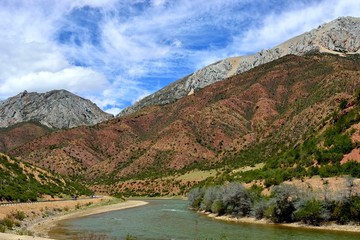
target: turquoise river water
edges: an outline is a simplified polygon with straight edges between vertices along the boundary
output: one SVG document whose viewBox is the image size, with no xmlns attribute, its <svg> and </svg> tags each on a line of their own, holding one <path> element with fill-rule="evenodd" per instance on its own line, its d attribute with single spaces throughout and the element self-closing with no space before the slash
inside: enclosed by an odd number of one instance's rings
<svg viewBox="0 0 360 240">
<path fill-rule="evenodd" d="M 147 200 L 150 204 L 139 207 L 94 215 L 77 219 L 67 220 L 62 222 L 50 232 L 50 237 L 57 239 L 125 239 L 130 236 L 140 240 L 188 240 L 192 239 L 199 240 L 230 240 L 234 239 L 259 240 L 289 240 L 293 239 L 300 240 L 360 240 L 360 234 L 319 230 L 314 230 L 284 227 L 276 225 L 248 224 L 230 223 L 212 219 L 187 209 L 187 201 L 179 200 L 152 200 Z"/>
</svg>

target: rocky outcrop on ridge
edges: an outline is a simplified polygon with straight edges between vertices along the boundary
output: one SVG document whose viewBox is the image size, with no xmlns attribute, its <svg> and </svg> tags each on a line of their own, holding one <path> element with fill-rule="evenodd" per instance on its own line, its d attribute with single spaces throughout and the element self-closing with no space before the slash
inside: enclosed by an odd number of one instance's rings
<svg viewBox="0 0 360 240">
<path fill-rule="evenodd" d="M 45 93 L 37 93 L 33 92 L 29 93 L 25 91 L 15 96 L 0 102 L 0 127 L 5 128 L 21 122 L 38 122 L 50 128 L 58 129 L 67 128 L 71 128 L 83 125 L 93 125 L 105 120 L 113 118 L 111 114 L 106 113 L 89 100 L 84 99 L 65 90 L 56 90 Z"/>
<path fill-rule="evenodd" d="M 337 54 L 343 55 L 348 54 L 360 54 L 360 18 L 350 17 L 342 17 L 322 25 L 317 28 L 289 40 L 269 50 L 263 50 L 253 55 L 248 56 L 228 58 L 208 66 L 195 72 L 192 74 L 169 85 L 153 94 L 148 96 L 131 106 L 123 110 L 117 117 L 133 113 L 147 106 L 156 105 L 162 105 L 174 102 L 179 99 L 191 94 L 195 91 L 211 84 L 215 82 L 220 81 L 239 73 L 247 71 L 255 67 L 275 60 L 289 54 L 299 55 L 300 56 L 312 52 L 317 52 Z"/>
</svg>

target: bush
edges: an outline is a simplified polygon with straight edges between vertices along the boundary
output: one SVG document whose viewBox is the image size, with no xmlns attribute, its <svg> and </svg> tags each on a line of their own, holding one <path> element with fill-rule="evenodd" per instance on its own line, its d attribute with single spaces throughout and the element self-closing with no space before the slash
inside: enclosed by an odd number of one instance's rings
<svg viewBox="0 0 360 240">
<path fill-rule="evenodd" d="M 276 205 L 273 203 L 268 203 L 266 206 L 265 210 L 263 212 L 263 216 L 267 219 L 268 219 L 273 222 L 277 222 L 276 213 Z"/>
<path fill-rule="evenodd" d="M 6 226 L 1 223 L 0 224 L 0 232 L 3 233 L 6 231 Z"/>
<path fill-rule="evenodd" d="M 342 99 L 339 106 L 341 110 L 342 108 L 342 110 L 345 109 L 348 103 L 347 99 Z"/>
<path fill-rule="evenodd" d="M 127 233 L 125 240 L 136 240 L 137 238 L 135 236 L 128 234 Z"/>
<path fill-rule="evenodd" d="M 236 183 L 231 183 L 225 186 L 223 191 L 222 194 L 222 198 L 223 204 L 225 208 L 225 213 L 240 216 L 248 216 L 250 213 L 252 209 L 252 202 L 249 194 L 247 190 L 239 183 L 235 182 Z"/>
<path fill-rule="evenodd" d="M 323 202 L 319 200 L 315 199 L 312 199 L 304 201 L 297 207 L 297 209 L 294 214 L 297 221 L 301 221 L 307 224 L 319 226 L 322 223 L 329 220 L 330 219 L 330 215 L 328 211 L 323 207 Z"/>
<path fill-rule="evenodd" d="M 266 201 L 261 201 L 257 203 L 254 207 L 254 215 L 256 219 L 261 219 L 265 217 L 265 212 L 267 208 L 268 210 L 268 205 Z M 270 209 L 269 212 L 269 218 L 271 218 L 272 213 Z"/>
<path fill-rule="evenodd" d="M 1 223 L 5 226 L 7 227 L 5 228 L 12 230 L 15 224 L 15 223 L 11 218 L 7 217 L 8 218 L 3 219 L 3 223 Z"/>
<path fill-rule="evenodd" d="M 346 224 L 352 221 L 356 222 L 360 222 L 360 196 L 351 196 L 349 197 L 344 197 L 338 201 L 335 202 L 335 206 L 332 215 L 333 219 L 337 221 L 337 223 L 342 224 Z"/>
<path fill-rule="evenodd" d="M 215 213 L 219 215 L 223 215 L 225 212 L 225 208 L 223 203 L 221 199 L 216 199 L 213 203 L 211 207 L 211 212 Z"/>
<path fill-rule="evenodd" d="M 204 193 L 204 191 L 200 188 L 195 188 L 191 190 L 188 195 L 189 206 L 197 210 L 200 209 L 200 206 L 203 199 Z"/>
<path fill-rule="evenodd" d="M 210 187 L 205 191 L 202 202 L 200 208 L 203 210 L 208 211 L 212 211 L 212 206 L 215 200 L 218 199 L 220 192 L 220 188 L 217 186 L 213 187 Z"/>
<path fill-rule="evenodd" d="M 275 186 L 273 189 L 273 196 L 270 200 L 269 205 L 265 212 L 265 216 L 275 223 L 289 222 L 293 222 L 294 218 L 293 214 L 296 209 L 295 204 L 298 199 L 298 192 L 296 188 L 289 185 L 283 184 L 284 185 Z"/>
<path fill-rule="evenodd" d="M 23 221 L 26 217 L 25 213 L 23 211 L 19 211 L 17 210 L 16 212 L 11 215 L 13 215 L 15 219 L 17 219 L 21 221 Z"/>
<path fill-rule="evenodd" d="M 23 228 L 21 229 L 16 231 L 16 234 L 19 235 L 34 236 L 34 233 L 29 230 Z"/>
<path fill-rule="evenodd" d="M 352 196 L 350 199 L 351 203 L 350 208 L 350 212 L 351 220 L 358 222 L 360 222 L 360 196 Z"/>
</svg>

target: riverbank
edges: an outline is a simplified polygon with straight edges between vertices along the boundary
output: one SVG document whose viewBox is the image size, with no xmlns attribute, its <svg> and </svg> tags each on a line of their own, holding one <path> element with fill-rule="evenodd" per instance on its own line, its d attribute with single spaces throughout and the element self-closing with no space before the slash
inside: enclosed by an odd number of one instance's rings
<svg viewBox="0 0 360 240">
<path fill-rule="evenodd" d="M 309 229 L 325 230 L 334 231 L 339 231 L 348 232 L 359 233 L 360 235 L 360 225 L 339 225 L 333 222 L 330 222 L 320 226 L 314 226 L 305 224 L 300 222 L 290 223 L 280 223 L 282 224 L 273 223 L 265 219 L 257 219 L 253 217 L 242 217 L 222 216 L 218 216 L 215 214 L 203 212 L 200 213 L 206 215 L 209 217 L 218 220 L 238 223 L 255 224 L 272 225 L 282 227 L 302 228 Z"/>
<path fill-rule="evenodd" d="M 32 219 L 29 221 L 24 221 L 24 225 L 26 226 L 26 230 L 34 234 L 35 237 L 31 236 L 21 236 L 14 233 L 0 233 L 0 240 L 6 240 L 17 239 L 25 240 L 32 239 L 32 240 L 36 239 L 40 240 L 49 239 L 49 232 L 59 221 L 76 218 L 82 217 L 90 215 L 113 211 L 120 210 L 145 205 L 148 203 L 144 201 L 129 200 L 131 201 L 127 201 L 108 205 L 98 205 L 88 206 L 74 210 L 66 212 L 59 212 L 55 215 L 49 216 L 45 218 L 40 217 L 38 218 Z"/>
<path fill-rule="evenodd" d="M 90 208 L 78 211 L 64 215 L 56 216 L 52 218 L 46 220 L 37 224 L 32 225 L 27 229 L 32 232 L 36 233 L 37 236 L 45 237 L 49 237 L 48 234 L 51 229 L 52 228 L 56 226 L 57 222 L 64 220 L 67 220 L 96 214 L 113 211 L 136 207 L 142 206 L 147 204 L 147 202 L 143 201 L 139 201 L 132 200 L 124 202 L 109 205 L 96 207 L 94 208 Z"/>
</svg>

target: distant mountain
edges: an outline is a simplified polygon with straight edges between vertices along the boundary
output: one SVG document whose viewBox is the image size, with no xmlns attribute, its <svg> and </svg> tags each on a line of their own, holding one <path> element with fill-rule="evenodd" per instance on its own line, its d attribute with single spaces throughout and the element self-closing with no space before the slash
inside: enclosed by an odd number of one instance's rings
<svg viewBox="0 0 360 240">
<path fill-rule="evenodd" d="M 83 125 L 93 125 L 106 120 L 113 118 L 112 115 L 104 112 L 89 100 L 84 99 L 65 90 L 56 90 L 44 93 L 29 92 L 25 91 L 15 96 L 0 102 L 0 128 L 6 128 L 19 123 L 28 122 L 37 122 L 52 129 L 56 129 L 71 128 Z"/>
<path fill-rule="evenodd" d="M 297 55 L 301 56 L 310 52 L 331 53 L 340 55 L 360 53 L 360 18 L 350 17 L 342 17 L 322 25 L 317 28 L 289 40 L 269 50 L 263 50 L 254 55 L 228 58 L 210 65 L 191 74 L 179 80 L 148 96 L 120 112 L 117 117 L 133 113 L 147 106 L 168 104 L 193 93 L 206 86 L 251 69 L 255 67 L 275 60 L 289 54 Z"/>
</svg>

